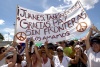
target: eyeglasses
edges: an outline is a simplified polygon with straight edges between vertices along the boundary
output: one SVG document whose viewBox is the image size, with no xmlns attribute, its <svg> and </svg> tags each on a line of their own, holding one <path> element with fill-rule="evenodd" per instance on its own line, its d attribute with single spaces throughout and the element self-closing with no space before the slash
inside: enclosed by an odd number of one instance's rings
<svg viewBox="0 0 100 67">
<path fill-rule="evenodd" d="M 57 52 L 63 52 L 63 50 L 57 50 Z"/>
</svg>

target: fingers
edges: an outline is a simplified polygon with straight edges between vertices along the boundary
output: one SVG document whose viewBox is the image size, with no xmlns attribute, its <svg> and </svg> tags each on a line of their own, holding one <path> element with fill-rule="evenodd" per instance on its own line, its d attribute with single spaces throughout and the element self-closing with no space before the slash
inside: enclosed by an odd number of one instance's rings
<svg viewBox="0 0 100 67">
<path fill-rule="evenodd" d="M 7 51 L 9 52 L 13 52 L 17 50 L 13 47 L 11 46 L 9 47 L 8 47 Z"/>
<path fill-rule="evenodd" d="M 48 41 L 47 42 L 46 40 L 45 45 L 48 45 Z"/>
</svg>

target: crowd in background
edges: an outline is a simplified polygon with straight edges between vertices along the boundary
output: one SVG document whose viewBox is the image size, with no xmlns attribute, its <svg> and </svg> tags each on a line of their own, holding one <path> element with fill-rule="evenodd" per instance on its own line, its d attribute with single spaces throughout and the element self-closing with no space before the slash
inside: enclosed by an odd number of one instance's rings
<svg viewBox="0 0 100 67">
<path fill-rule="evenodd" d="M 25 49 L 23 54 L 20 54 L 20 52 L 21 46 L 17 43 L 15 42 L 17 41 L 13 41 L 10 46 L 6 47 L 4 46 L 0 47 L 0 67 L 100 67 L 100 35 L 97 36 L 97 34 L 100 34 L 100 31 L 94 26 L 92 26 L 87 34 L 85 39 L 81 40 L 66 40 L 58 42 L 55 43 L 57 44 L 50 43 L 49 44 L 47 40 L 43 45 L 39 46 L 36 46 L 33 39 L 28 40 L 27 38 L 25 44 Z"/>
</svg>

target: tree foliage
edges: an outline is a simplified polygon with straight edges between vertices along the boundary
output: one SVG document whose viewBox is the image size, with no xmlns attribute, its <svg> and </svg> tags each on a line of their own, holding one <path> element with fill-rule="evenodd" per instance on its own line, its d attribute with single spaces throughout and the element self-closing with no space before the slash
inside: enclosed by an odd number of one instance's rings
<svg viewBox="0 0 100 67">
<path fill-rule="evenodd" d="M 0 39 L 4 40 L 4 38 L 2 34 L 0 32 Z"/>
</svg>

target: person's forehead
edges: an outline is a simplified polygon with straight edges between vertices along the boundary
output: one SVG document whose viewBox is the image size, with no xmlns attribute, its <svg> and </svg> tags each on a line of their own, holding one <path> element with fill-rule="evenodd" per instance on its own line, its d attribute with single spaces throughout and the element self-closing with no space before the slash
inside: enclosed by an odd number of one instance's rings
<svg viewBox="0 0 100 67">
<path fill-rule="evenodd" d="M 57 50 L 61 50 L 59 47 Z"/>
</svg>

